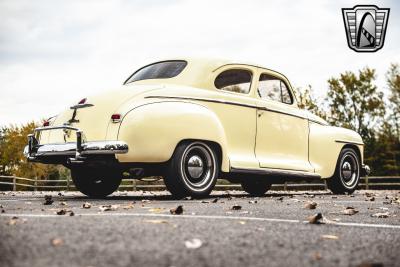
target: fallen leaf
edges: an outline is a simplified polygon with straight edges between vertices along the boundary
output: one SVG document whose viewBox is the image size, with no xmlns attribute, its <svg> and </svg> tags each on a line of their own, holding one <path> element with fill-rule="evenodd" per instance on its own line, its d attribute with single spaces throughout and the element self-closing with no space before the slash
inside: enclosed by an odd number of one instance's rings
<svg viewBox="0 0 400 267">
<path fill-rule="evenodd" d="M 69 216 L 74 216 L 76 214 L 72 211 L 70 211 Z"/>
<path fill-rule="evenodd" d="M 304 208 L 309 209 L 315 209 L 317 207 L 317 203 L 315 202 L 307 202 L 304 207 Z"/>
<path fill-rule="evenodd" d="M 150 212 L 155 213 L 160 213 L 164 211 L 164 208 L 151 208 L 147 210 Z"/>
<path fill-rule="evenodd" d="M 161 224 L 168 223 L 168 221 L 162 220 L 145 220 L 145 222 L 150 223 L 157 224 Z"/>
<path fill-rule="evenodd" d="M 58 195 L 59 196 L 64 196 L 63 193 L 59 192 Z"/>
<path fill-rule="evenodd" d="M 55 238 L 51 240 L 51 244 L 56 247 L 59 246 L 63 245 L 64 242 L 63 241 L 61 238 Z"/>
<path fill-rule="evenodd" d="M 357 210 L 353 207 L 346 207 L 344 211 L 343 209 L 342 213 L 345 215 L 353 215 L 359 212 L 358 210 Z"/>
<path fill-rule="evenodd" d="M 102 205 L 100 206 L 99 207 L 99 208 L 102 212 L 107 211 L 114 211 L 118 209 L 119 207 L 119 205 Z"/>
<path fill-rule="evenodd" d="M 233 205 L 231 208 L 231 210 L 241 210 L 242 208 L 242 206 L 238 205 Z"/>
<path fill-rule="evenodd" d="M 283 196 L 276 199 L 279 201 L 283 201 L 284 197 Z"/>
<path fill-rule="evenodd" d="M 381 263 L 377 263 L 376 262 L 372 263 L 362 263 L 356 267 L 381 267 L 385 266 Z"/>
<path fill-rule="evenodd" d="M 84 209 L 90 209 L 92 205 L 90 204 L 92 203 L 86 202 L 82 205 L 83 210 Z"/>
<path fill-rule="evenodd" d="M 190 240 L 185 241 L 185 244 L 186 248 L 191 249 L 196 249 L 201 247 L 202 245 L 202 241 L 199 239 L 195 238 Z"/>
<path fill-rule="evenodd" d="M 372 217 L 381 218 L 387 218 L 391 215 L 390 214 L 389 212 L 384 212 L 382 213 L 376 213 L 371 215 Z"/>
<path fill-rule="evenodd" d="M 201 203 L 209 203 L 209 201 L 202 200 Z"/>
<path fill-rule="evenodd" d="M 60 202 L 61 207 L 62 206 L 66 206 L 68 204 L 65 202 Z"/>
<path fill-rule="evenodd" d="M 316 260 L 321 260 L 322 258 L 321 254 L 319 252 L 315 252 L 313 255 L 313 259 Z"/>
<path fill-rule="evenodd" d="M 321 237 L 324 239 L 338 240 L 340 238 L 338 236 L 334 235 L 322 235 Z"/>
<path fill-rule="evenodd" d="M 251 204 L 257 204 L 259 202 L 256 200 L 252 200 L 248 202 Z"/>
<path fill-rule="evenodd" d="M 318 213 L 313 215 L 309 217 L 308 218 L 308 222 L 311 224 L 321 224 L 325 223 L 321 220 L 323 219 L 322 213 Z"/>
<path fill-rule="evenodd" d="M 56 214 L 59 215 L 64 215 L 68 212 L 67 211 L 66 209 L 61 209 L 57 211 Z"/>
<path fill-rule="evenodd" d="M 44 201 L 43 205 L 51 205 L 54 201 L 52 200 L 52 196 L 50 195 L 45 195 L 44 197 L 45 199 L 45 203 Z"/>
<path fill-rule="evenodd" d="M 181 205 L 177 206 L 176 208 L 170 209 L 170 213 L 175 215 L 179 215 L 183 213 L 183 206 Z"/>
<path fill-rule="evenodd" d="M 15 216 L 14 216 L 9 220 L 8 225 L 16 225 L 17 222 L 19 218 Z"/>
<path fill-rule="evenodd" d="M 133 209 L 134 207 L 133 201 L 132 203 L 127 204 L 129 205 L 123 206 L 123 209 Z"/>
<path fill-rule="evenodd" d="M 216 203 L 220 200 L 217 198 L 216 198 L 212 201 L 212 203 Z"/>
</svg>

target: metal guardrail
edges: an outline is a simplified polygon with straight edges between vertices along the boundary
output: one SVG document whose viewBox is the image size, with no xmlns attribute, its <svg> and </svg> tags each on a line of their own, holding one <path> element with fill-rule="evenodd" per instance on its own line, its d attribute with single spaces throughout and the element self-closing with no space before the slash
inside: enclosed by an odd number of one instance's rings
<svg viewBox="0 0 400 267">
<path fill-rule="evenodd" d="M 25 178 L 13 176 L 0 176 L 0 190 L 10 190 L 14 191 L 21 190 L 31 190 L 35 191 L 40 190 L 48 191 L 57 190 L 64 190 L 68 191 L 76 189 L 71 179 L 68 178 L 63 180 L 40 180 L 36 178 Z M 400 176 L 373 176 L 369 177 L 362 177 L 358 189 L 400 189 Z M 125 190 L 129 191 L 144 190 L 150 191 L 155 190 L 164 190 L 165 187 L 162 181 L 144 182 L 133 179 L 124 179 L 119 188 L 119 190 Z M 275 190 L 322 190 L 327 189 L 325 181 L 320 180 L 316 180 L 315 183 L 297 183 L 289 182 L 282 184 L 274 184 L 271 189 Z M 216 189 L 225 190 L 233 190 L 241 188 L 239 184 L 221 183 L 217 183 Z"/>
</svg>

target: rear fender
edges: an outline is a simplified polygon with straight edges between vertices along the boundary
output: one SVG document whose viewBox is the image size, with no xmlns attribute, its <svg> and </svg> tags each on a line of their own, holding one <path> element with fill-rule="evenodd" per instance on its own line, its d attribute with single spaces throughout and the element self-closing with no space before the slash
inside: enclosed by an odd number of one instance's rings
<svg viewBox="0 0 400 267">
<path fill-rule="evenodd" d="M 117 155 L 119 162 L 165 162 L 169 160 L 179 142 L 188 139 L 208 141 L 216 143 L 220 146 L 222 154 L 221 165 L 222 171 L 229 171 L 229 161 L 227 152 L 226 139 L 223 127 L 218 118 L 212 111 L 201 105 L 192 102 L 170 101 L 162 101 L 145 104 L 134 108 L 125 115 L 121 123 L 118 133 L 118 140 L 125 141 L 129 146 L 129 152 L 125 154 Z"/>
</svg>

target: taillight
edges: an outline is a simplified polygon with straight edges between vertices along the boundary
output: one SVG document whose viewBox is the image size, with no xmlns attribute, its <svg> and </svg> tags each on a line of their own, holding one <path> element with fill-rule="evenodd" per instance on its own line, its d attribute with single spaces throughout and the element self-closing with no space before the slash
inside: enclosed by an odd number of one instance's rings
<svg viewBox="0 0 400 267">
<path fill-rule="evenodd" d="M 117 123 L 121 121 L 121 115 L 119 114 L 113 114 L 111 117 L 111 119 L 113 123 Z"/>
<path fill-rule="evenodd" d="M 85 104 L 87 100 L 87 98 L 84 98 L 77 103 L 79 104 Z"/>
</svg>

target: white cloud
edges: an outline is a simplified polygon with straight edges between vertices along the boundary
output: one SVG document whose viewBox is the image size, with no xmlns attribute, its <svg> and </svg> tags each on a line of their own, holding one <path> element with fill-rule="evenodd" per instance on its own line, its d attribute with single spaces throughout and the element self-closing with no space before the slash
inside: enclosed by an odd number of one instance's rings
<svg viewBox="0 0 400 267">
<path fill-rule="evenodd" d="M 212 56 L 247 60 L 283 72 L 295 86 L 312 85 L 318 95 L 323 96 L 326 92 L 328 78 L 346 70 L 355 71 L 367 65 L 377 69 L 379 86 L 384 86 L 384 74 L 391 62 L 400 62 L 398 5 L 393 1 L 363 1 L 392 9 L 384 48 L 377 53 L 367 54 L 354 52 L 347 47 L 340 8 L 359 4 L 354 1 L 211 1 L 4 1 L 0 2 L 0 124 L 19 123 L 43 118 L 57 113 L 65 107 L 87 95 L 102 90 L 119 86 L 130 73 L 140 66 L 159 59 L 177 56 Z"/>
</svg>

